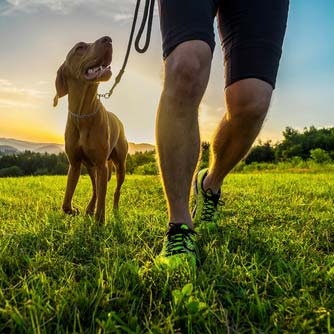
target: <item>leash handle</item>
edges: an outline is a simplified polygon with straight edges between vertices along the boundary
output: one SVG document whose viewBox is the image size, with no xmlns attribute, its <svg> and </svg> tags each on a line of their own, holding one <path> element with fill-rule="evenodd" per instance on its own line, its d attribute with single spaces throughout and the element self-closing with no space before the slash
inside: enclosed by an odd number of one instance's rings
<svg viewBox="0 0 334 334">
<path fill-rule="evenodd" d="M 142 21 L 135 40 L 135 48 L 138 53 L 145 53 L 149 47 L 151 36 L 152 27 L 154 10 L 155 0 L 145 0 L 145 4 Z M 99 98 L 103 97 L 109 99 L 113 92 L 115 88 L 121 80 L 125 70 L 127 64 L 131 49 L 136 26 L 137 22 L 138 16 L 141 0 L 137 0 L 134 15 L 132 26 L 126 53 L 123 64 L 121 69 L 116 77 L 115 81 L 108 93 L 102 94 L 98 94 Z M 147 25 L 146 38 L 144 45 L 141 49 L 140 43 L 146 25 Z"/>
<path fill-rule="evenodd" d="M 146 0 L 144 10 L 143 17 L 135 42 L 135 48 L 138 53 L 145 53 L 147 50 L 149 46 L 151 37 L 152 26 L 154 10 L 155 0 Z M 142 37 L 146 24 L 147 22 L 147 27 L 145 44 L 141 49 L 140 45 L 140 41 Z"/>
</svg>

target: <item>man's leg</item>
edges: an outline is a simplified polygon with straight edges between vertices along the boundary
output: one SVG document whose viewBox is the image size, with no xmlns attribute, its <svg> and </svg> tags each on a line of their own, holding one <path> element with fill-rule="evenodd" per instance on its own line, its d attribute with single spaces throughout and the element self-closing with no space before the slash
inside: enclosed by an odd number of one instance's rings
<svg viewBox="0 0 334 334">
<path fill-rule="evenodd" d="M 217 130 L 212 143 L 212 159 L 208 173 L 203 183 L 204 190 L 210 189 L 214 192 L 218 192 L 225 176 L 244 156 L 250 148 L 260 130 L 269 107 L 271 96 L 275 84 L 286 26 L 289 0 L 256 0 L 251 3 L 241 0 L 225 0 L 219 2 L 218 18 L 219 24 L 219 29 L 225 56 L 225 79 L 226 83 L 225 96 L 227 111 Z"/>
<path fill-rule="evenodd" d="M 209 77 L 212 57 L 212 52 L 208 44 L 202 41 L 195 40 L 185 42 L 177 46 L 165 61 L 165 77 L 163 90 L 160 101 L 157 117 L 156 131 L 157 147 L 161 172 L 168 205 L 169 221 L 177 224 L 184 223 L 193 229 L 193 225 L 189 210 L 189 198 L 192 179 L 198 160 L 200 144 L 198 121 L 198 108 L 206 88 Z"/>
<path fill-rule="evenodd" d="M 212 149 L 212 159 L 208 173 L 204 181 L 203 186 L 204 190 L 211 189 L 213 193 L 218 193 L 221 187 L 224 178 L 231 170 L 246 154 L 252 145 L 260 130 L 268 110 L 273 89 L 271 85 L 264 81 L 251 78 L 238 81 L 227 87 L 225 91 L 225 98 L 227 111 L 217 129 L 211 145 Z"/>
</svg>

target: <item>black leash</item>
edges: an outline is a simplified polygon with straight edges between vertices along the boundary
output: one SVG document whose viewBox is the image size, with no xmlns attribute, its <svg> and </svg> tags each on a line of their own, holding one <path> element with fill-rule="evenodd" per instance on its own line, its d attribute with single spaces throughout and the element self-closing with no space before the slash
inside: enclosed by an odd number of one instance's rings
<svg viewBox="0 0 334 334">
<path fill-rule="evenodd" d="M 145 4 L 142 21 L 135 40 L 135 48 L 138 53 L 145 53 L 149 47 L 151 35 L 153 18 L 154 10 L 155 0 L 145 0 Z M 120 82 L 125 70 L 127 64 L 131 49 L 134 35 L 140 6 L 141 0 L 137 0 L 132 26 L 125 58 L 121 69 L 117 76 L 114 83 L 108 93 L 102 94 L 98 94 L 99 98 L 103 97 L 107 99 L 111 96 L 115 88 Z M 144 46 L 140 48 L 140 43 L 146 24 L 147 24 L 146 38 Z"/>
</svg>

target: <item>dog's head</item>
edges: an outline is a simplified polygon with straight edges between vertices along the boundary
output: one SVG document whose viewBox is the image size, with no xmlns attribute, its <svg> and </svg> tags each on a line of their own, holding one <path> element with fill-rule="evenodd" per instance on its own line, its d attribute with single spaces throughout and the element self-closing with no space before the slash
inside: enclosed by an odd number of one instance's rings
<svg viewBox="0 0 334 334">
<path fill-rule="evenodd" d="M 84 84 L 96 85 L 100 82 L 109 80 L 111 76 L 111 71 L 110 66 L 112 58 L 112 41 L 110 37 L 105 36 L 92 43 L 78 42 L 69 52 L 64 63 L 60 67 L 57 72 L 57 75 L 55 83 L 57 93 L 54 99 L 54 106 L 58 104 L 58 99 L 68 94 L 68 88 L 72 81 L 82 82 Z"/>
</svg>

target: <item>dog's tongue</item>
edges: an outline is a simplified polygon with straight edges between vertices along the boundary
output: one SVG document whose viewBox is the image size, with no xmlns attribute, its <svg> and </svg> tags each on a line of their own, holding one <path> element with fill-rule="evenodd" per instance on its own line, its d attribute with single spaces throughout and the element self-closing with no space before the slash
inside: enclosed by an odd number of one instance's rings
<svg viewBox="0 0 334 334">
<path fill-rule="evenodd" d="M 85 78 L 88 80 L 93 80 L 102 76 L 106 73 L 110 71 L 110 66 L 102 67 L 104 66 L 97 66 L 99 67 L 89 68 L 85 74 Z"/>
</svg>

